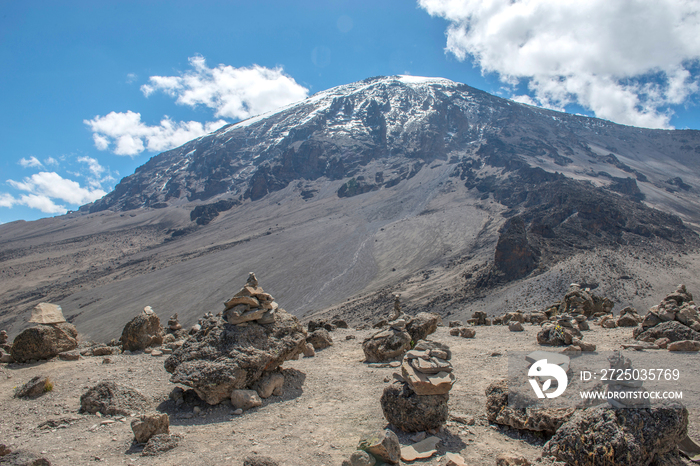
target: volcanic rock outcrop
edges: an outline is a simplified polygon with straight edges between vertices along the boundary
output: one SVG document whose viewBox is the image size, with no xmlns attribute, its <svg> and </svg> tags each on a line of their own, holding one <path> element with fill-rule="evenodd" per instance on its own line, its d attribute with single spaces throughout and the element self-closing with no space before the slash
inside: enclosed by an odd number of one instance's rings
<svg viewBox="0 0 700 466">
<path fill-rule="evenodd" d="M 678 404 L 658 407 L 639 409 L 617 409 L 606 406 L 600 406 L 579 411 L 557 430 L 553 437 L 544 447 L 543 456 L 551 456 L 568 464 L 583 466 L 610 464 L 622 466 L 647 466 L 651 464 L 668 464 L 659 458 L 666 454 L 676 453 L 678 444 L 686 435 L 688 423 L 688 410 Z"/>
<path fill-rule="evenodd" d="M 278 369 L 284 361 L 292 359 L 304 351 L 306 344 L 306 334 L 298 319 L 280 308 L 270 295 L 265 293 L 258 285 L 255 275 L 251 273 L 245 287 L 226 303 L 225 319 L 207 313 L 200 322 L 200 329 L 195 333 L 165 361 L 165 369 L 172 374 L 170 381 L 192 387 L 202 399 L 213 406 L 232 396 L 233 390 L 252 389 L 257 381 Z M 238 298 L 251 298 L 247 302 Z M 248 309 L 236 308 L 242 305 Z"/>
</svg>

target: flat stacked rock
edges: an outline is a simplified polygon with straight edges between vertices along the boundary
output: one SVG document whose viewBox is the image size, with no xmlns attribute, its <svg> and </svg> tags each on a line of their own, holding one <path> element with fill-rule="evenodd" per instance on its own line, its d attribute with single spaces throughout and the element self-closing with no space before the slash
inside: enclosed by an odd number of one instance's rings
<svg viewBox="0 0 700 466">
<path fill-rule="evenodd" d="M 538 344 L 548 346 L 566 346 L 571 345 L 574 339 L 583 337 L 579 328 L 579 322 L 576 316 L 567 314 L 554 317 L 541 324 L 541 329 L 537 335 L 537 340 Z"/>
<path fill-rule="evenodd" d="M 275 322 L 275 313 L 278 308 L 278 304 L 274 300 L 272 296 L 264 291 L 259 285 L 254 273 L 251 272 L 244 287 L 229 300 L 225 304 L 225 309 L 222 317 L 230 324 L 235 325 L 243 324 L 249 322 L 255 322 L 259 324 L 270 324 Z"/>
<path fill-rule="evenodd" d="M 691 294 L 687 290 L 685 285 L 680 284 L 675 291 L 664 298 L 659 305 L 653 306 L 645 316 L 640 325 L 634 329 L 633 334 L 634 338 L 641 341 L 652 342 L 665 338 L 668 343 L 687 340 L 700 341 L 700 314 Z"/>
<path fill-rule="evenodd" d="M 628 392 L 638 392 L 642 391 L 643 380 L 616 380 L 607 380 L 602 383 L 607 387 L 605 391 L 609 394 L 618 394 L 607 398 L 608 403 L 614 408 L 640 408 L 649 406 L 649 401 L 641 398 L 636 399 L 626 396 Z M 631 359 L 624 357 L 618 350 L 608 358 L 611 369 L 624 371 L 632 368 Z"/>
<path fill-rule="evenodd" d="M 395 374 L 395 381 L 385 389 L 381 398 L 381 405 L 386 419 L 396 427 L 407 432 L 418 432 L 438 428 L 447 420 L 449 393 L 456 379 L 450 361 L 451 353 L 446 345 L 430 341 L 419 341 L 415 348 L 406 354 L 401 365 L 402 375 Z"/>
</svg>

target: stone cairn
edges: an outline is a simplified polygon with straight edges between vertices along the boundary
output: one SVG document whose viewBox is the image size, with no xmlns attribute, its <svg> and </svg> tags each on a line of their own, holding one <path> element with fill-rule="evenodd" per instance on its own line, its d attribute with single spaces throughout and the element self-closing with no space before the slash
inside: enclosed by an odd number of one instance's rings
<svg viewBox="0 0 700 466">
<path fill-rule="evenodd" d="M 675 351 L 700 351 L 700 313 L 691 293 L 687 291 L 686 286 L 681 284 L 677 287 L 675 291 L 664 298 L 659 305 L 653 306 L 645 316 L 641 324 L 634 329 L 633 337 L 638 340 L 655 344 L 658 348 L 665 348 Z"/>
<path fill-rule="evenodd" d="M 275 322 L 275 315 L 278 305 L 270 294 L 264 292 L 260 286 L 254 273 L 251 271 L 244 287 L 237 293 L 229 301 L 225 302 L 225 310 L 222 317 L 230 324 L 238 325 L 253 321 L 259 324 L 270 324 Z"/>
<path fill-rule="evenodd" d="M 636 391 L 640 391 L 643 383 L 641 380 L 614 380 L 608 380 L 604 381 L 604 386 L 607 386 L 606 392 L 619 395 L 607 399 L 608 403 L 615 408 L 636 407 L 634 408 L 648 407 L 649 401 L 642 398 L 635 399 L 624 395 Z M 623 356 L 620 351 L 617 351 L 608 358 L 610 365 L 610 369 L 624 371 L 632 368 L 631 360 Z"/>
<path fill-rule="evenodd" d="M 448 346 L 432 341 L 419 341 L 413 349 L 405 354 L 401 366 L 401 374 L 394 373 L 394 382 L 385 388 L 380 401 L 385 418 L 396 427 L 406 432 L 418 432 L 438 429 L 447 421 L 449 393 L 456 379 L 451 362 L 451 353 Z"/>
</svg>

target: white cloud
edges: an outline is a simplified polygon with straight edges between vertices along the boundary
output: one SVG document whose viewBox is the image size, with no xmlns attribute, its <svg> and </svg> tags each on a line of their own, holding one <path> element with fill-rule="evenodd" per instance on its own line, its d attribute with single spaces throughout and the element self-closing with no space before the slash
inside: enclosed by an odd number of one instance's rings
<svg viewBox="0 0 700 466">
<path fill-rule="evenodd" d="M 58 161 L 52 157 L 49 157 L 45 159 L 44 162 L 46 165 L 58 165 Z"/>
<path fill-rule="evenodd" d="M 140 113 L 128 111 L 126 113 L 116 112 L 111 112 L 105 116 L 97 116 L 91 120 L 84 120 L 94 133 L 93 137 L 96 147 L 101 150 L 105 150 L 111 147 L 113 152 L 118 155 L 134 156 L 146 150 L 153 151 L 162 151 L 176 147 L 196 138 L 214 131 L 227 123 L 224 119 L 203 124 L 195 121 L 183 122 L 174 122 L 166 116 L 158 126 L 150 126 L 142 122 Z"/>
<path fill-rule="evenodd" d="M 18 163 L 22 166 L 26 168 L 29 167 L 42 167 L 43 165 L 36 157 L 32 156 L 28 159 L 24 158 L 20 159 Z"/>
<path fill-rule="evenodd" d="M 11 180 L 7 180 L 8 184 L 14 188 L 19 190 L 28 192 L 29 195 L 22 196 L 20 203 L 33 207 L 35 206 L 27 204 L 31 202 L 35 205 L 49 206 L 45 199 L 58 199 L 76 205 L 86 204 L 106 195 L 106 192 L 99 188 L 82 188 L 78 182 L 63 178 L 58 174 L 54 172 L 42 172 L 34 174 L 30 177 L 25 177 L 22 182 Z M 41 209 L 46 212 L 42 207 L 34 207 Z"/>
<path fill-rule="evenodd" d="M 201 55 L 188 59 L 193 69 L 178 76 L 151 76 L 148 83 L 140 88 L 146 97 L 157 91 L 161 91 L 174 98 L 178 104 L 194 107 L 201 104 L 214 110 L 216 117 L 244 119 L 305 99 L 308 95 L 308 90 L 284 73 L 281 67 L 271 69 L 259 66 L 237 68 L 220 64 L 214 68 L 209 68 Z"/>
<path fill-rule="evenodd" d="M 105 168 L 101 166 L 97 160 L 90 157 L 84 156 L 78 158 L 77 161 L 88 164 L 88 167 L 93 176 L 99 178 L 105 170 Z"/>
<path fill-rule="evenodd" d="M 126 82 L 127 84 L 131 84 L 136 81 L 138 77 L 137 74 L 133 73 L 128 73 L 127 76 Z"/>
<path fill-rule="evenodd" d="M 9 208 L 13 206 L 16 202 L 16 201 L 12 195 L 5 193 L 0 193 L 0 207 L 7 207 Z"/>
<path fill-rule="evenodd" d="M 547 107 L 560 108 L 572 103 L 577 103 L 595 112 L 596 116 L 625 124 L 649 127 L 670 127 L 671 105 L 681 104 L 698 91 L 698 80 L 688 70 L 700 60 L 700 3 L 686 0 L 638 0 L 620 1 L 598 0 L 419 0 L 419 5 L 432 15 L 442 17 L 449 21 L 446 50 L 460 60 L 471 57 L 484 73 L 496 73 L 502 81 L 513 85 L 525 79 L 536 103 Z"/>
</svg>

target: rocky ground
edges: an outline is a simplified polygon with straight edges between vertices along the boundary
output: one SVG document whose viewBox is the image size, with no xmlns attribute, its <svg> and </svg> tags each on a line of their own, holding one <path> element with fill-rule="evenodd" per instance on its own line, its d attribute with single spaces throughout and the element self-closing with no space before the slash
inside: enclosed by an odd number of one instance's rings
<svg viewBox="0 0 700 466">
<path fill-rule="evenodd" d="M 41 454 L 55 465 L 107 464 L 112 465 L 241 465 L 244 457 L 257 454 L 271 457 L 283 465 L 338 465 L 352 453 L 363 435 L 387 427 L 379 402 L 382 391 L 397 369 L 389 367 L 373 367 L 365 363 L 361 342 L 375 330 L 339 329 L 331 333 L 335 345 L 316 353 L 315 357 L 285 362 L 285 395 L 269 397 L 261 406 L 237 416 L 226 402 L 216 407 L 208 407 L 202 402 L 187 402 L 178 407 L 167 397 L 174 387 L 163 365 L 164 359 L 146 353 L 85 358 L 75 362 L 55 360 L 33 364 L 2 365 L 0 373 L 0 440 L 12 449 L 28 449 Z M 489 424 L 486 418 L 486 388 L 492 381 L 506 377 L 508 352 L 547 349 L 536 344 L 537 327 L 526 323 L 524 332 L 510 332 L 507 326 L 476 327 L 475 339 L 450 336 L 448 327 L 441 327 L 429 338 L 449 345 L 453 353 L 452 362 L 457 379 L 449 399 L 450 420 L 437 436 L 442 439 L 437 456 L 411 464 L 443 465 L 445 452 L 459 452 L 470 465 L 494 465 L 500 453 L 520 455 L 532 460 L 540 456 L 546 437 Z M 141 447 L 135 444 L 129 418 L 79 414 L 80 396 L 90 387 L 104 380 L 116 381 L 133 387 L 152 397 L 154 409 L 170 414 L 170 431 L 183 437 L 178 447 L 157 457 L 141 457 Z M 619 349 L 621 344 L 632 342 L 632 328 L 604 329 L 592 324 L 592 331 L 585 332 L 585 341 L 596 344 L 599 351 Z M 36 399 L 13 399 L 14 389 L 39 374 L 48 375 L 53 382 L 53 390 Z M 692 439 L 700 437 L 700 419 L 691 409 L 689 432 Z M 402 444 L 412 444 L 409 435 L 396 431 Z"/>
</svg>

